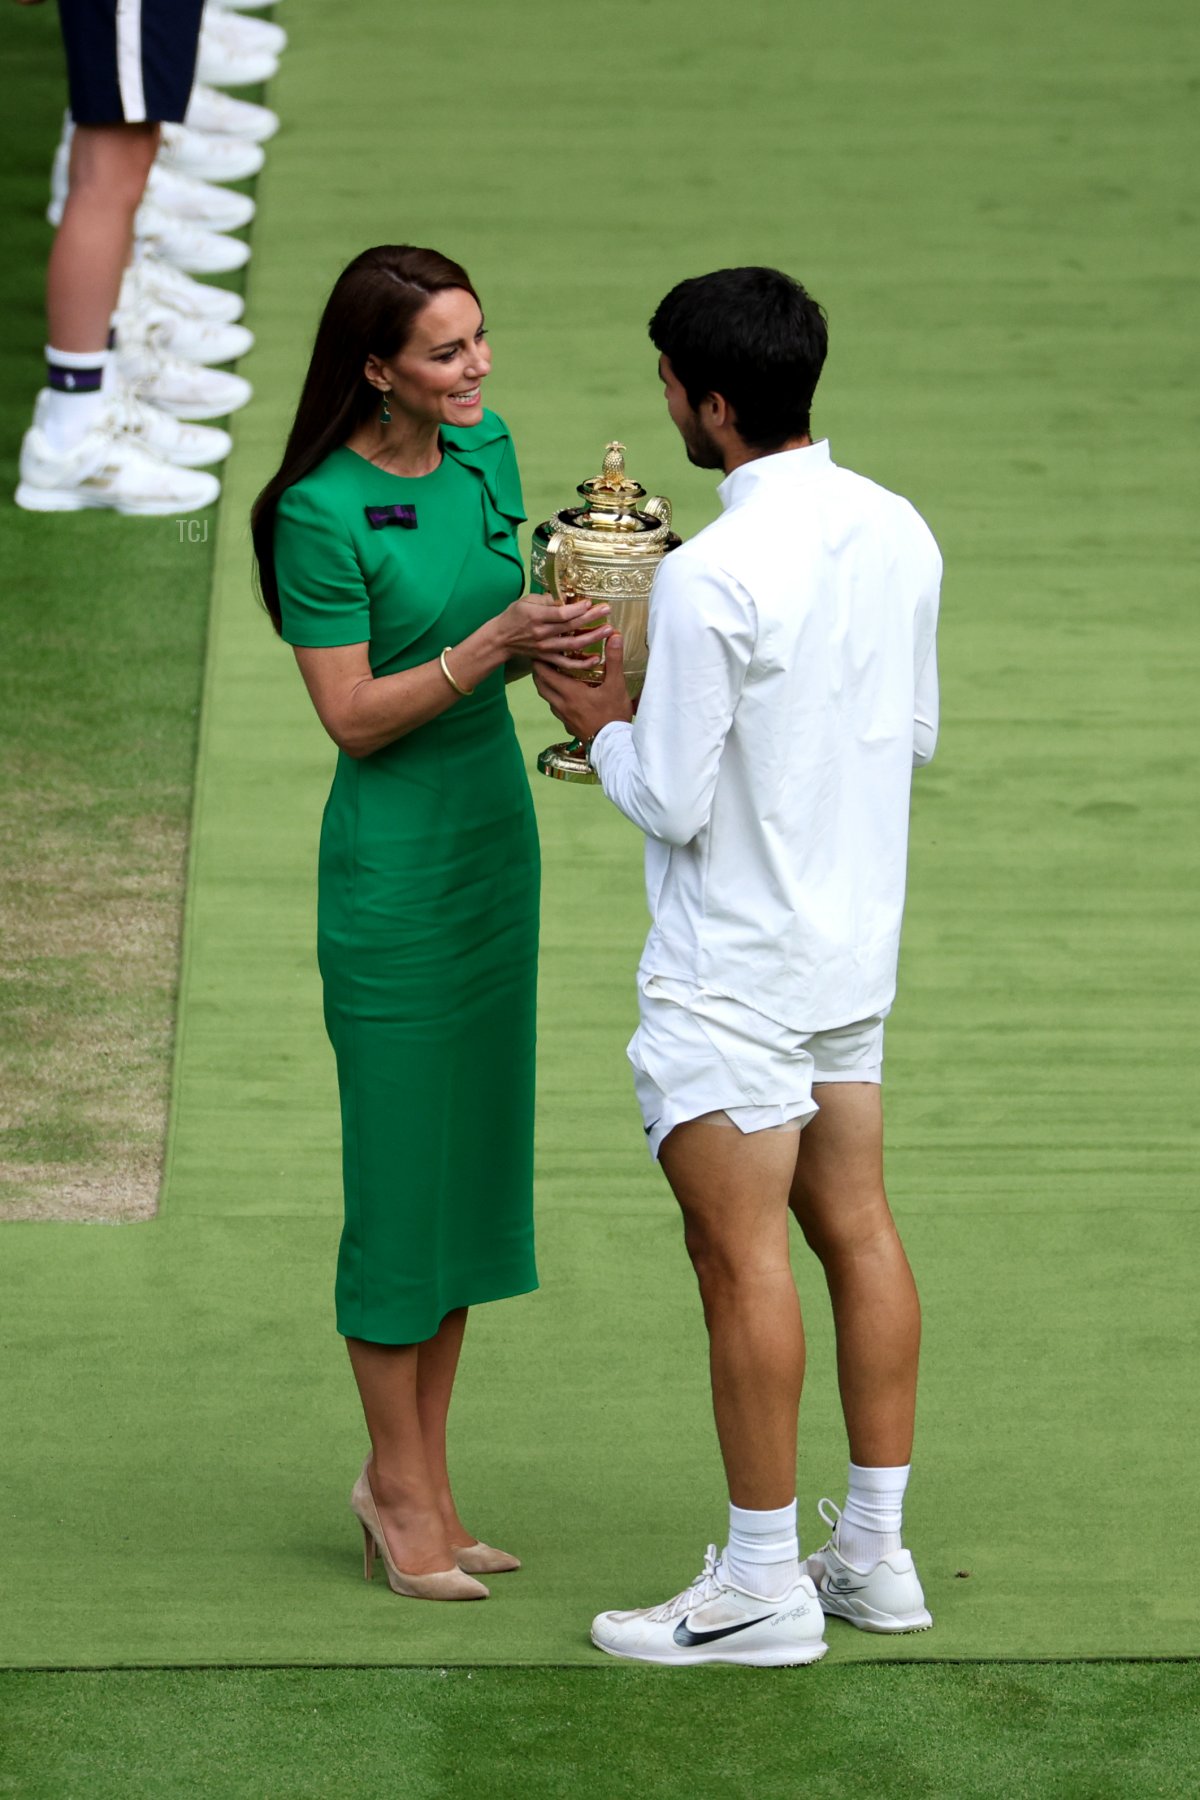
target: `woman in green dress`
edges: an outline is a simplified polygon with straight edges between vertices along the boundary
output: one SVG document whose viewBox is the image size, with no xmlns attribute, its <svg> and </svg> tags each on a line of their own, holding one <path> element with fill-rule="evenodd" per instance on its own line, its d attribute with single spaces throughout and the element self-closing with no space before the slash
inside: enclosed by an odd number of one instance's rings
<svg viewBox="0 0 1200 1800">
<path fill-rule="evenodd" d="M 367 1577 L 378 1549 L 394 1591 L 444 1600 L 487 1597 L 476 1575 L 519 1567 L 517 1559 L 477 1541 L 458 1518 L 446 1465 L 446 1419 L 469 1305 L 534 1290 L 532 1142 L 539 859 L 531 796 L 504 689 L 536 659 L 578 670 L 578 645 L 607 635 L 603 609 L 527 597 L 515 530 L 524 517 L 516 459 L 505 423 L 483 407 L 479 390 L 491 367 L 480 303 L 463 268 L 431 250 L 386 246 L 363 252 L 341 275 L 326 306 L 282 466 L 254 505 L 253 532 L 264 600 L 283 638 L 291 644 L 317 713 L 339 751 L 319 844 L 318 954 L 341 1097 L 345 1218 L 336 1279 L 337 1328 L 347 1341 L 373 1449 L 350 1499 L 363 1529 Z"/>
</svg>

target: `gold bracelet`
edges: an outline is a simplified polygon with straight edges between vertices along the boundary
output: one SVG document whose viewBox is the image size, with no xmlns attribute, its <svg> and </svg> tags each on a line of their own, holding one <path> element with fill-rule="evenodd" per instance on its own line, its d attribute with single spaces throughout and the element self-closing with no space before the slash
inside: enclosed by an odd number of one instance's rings
<svg viewBox="0 0 1200 1800">
<path fill-rule="evenodd" d="M 448 644 L 442 652 L 439 659 L 441 669 L 447 681 L 457 694 L 466 698 L 475 692 L 475 688 L 466 688 L 460 685 L 451 672 L 446 660 L 447 652 L 453 647 Z"/>
</svg>

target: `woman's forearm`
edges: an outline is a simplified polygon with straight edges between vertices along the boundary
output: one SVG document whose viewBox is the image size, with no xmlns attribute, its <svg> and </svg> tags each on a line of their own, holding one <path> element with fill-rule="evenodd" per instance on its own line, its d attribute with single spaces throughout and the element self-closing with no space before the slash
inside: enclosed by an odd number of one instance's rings
<svg viewBox="0 0 1200 1800">
<path fill-rule="evenodd" d="M 445 675 L 439 658 L 389 676 L 363 678 L 352 689 L 342 718 L 324 721 L 340 748 L 356 759 L 370 755 L 444 713 L 462 697 Z M 496 620 L 491 620 L 470 636 L 446 648 L 446 663 L 460 688 L 470 691 L 507 660 Z"/>
</svg>

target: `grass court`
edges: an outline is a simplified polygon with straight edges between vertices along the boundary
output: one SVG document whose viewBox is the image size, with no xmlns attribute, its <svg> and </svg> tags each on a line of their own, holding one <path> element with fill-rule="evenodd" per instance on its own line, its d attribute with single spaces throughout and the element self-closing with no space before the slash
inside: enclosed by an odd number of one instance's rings
<svg viewBox="0 0 1200 1800">
<path fill-rule="evenodd" d="M 0 1792 L 49 1800 L 172 1796 L 745 1796 L 1181 1796 L 1194 1792 L 1198 1701 L 1193 1484 L 1196 1198 L 1188 980 L 1196 955 L 1189 371 L 1194 378 L 1193 18 L 1176 0 L 1133 13 L 1115 4 L 818 8 L 667 0 L 610 21 L 537 0 L 495 8 L 288 0 L 289 46 L 268 98 L 284 121 L 258 182 L 246 319 L 258 336 L 220 507 L 191 535 L 169 520 L 21 515 L 8 497 L 39 366 L 46 177 L 64 92 L 54 14 L 9 7 L 0 27 L 15 73 L 0 170 L 9 230 L 0 390 L 6 654 L 0 661 L 1 976 L 0 1293 L 7 1524 L 0 1540 Z M 496 364 L 486 397 L 514 429 L 531 525 L 564 503 L 616 435 L 638 480 L 673 497 L 685 536 L 713 515 L 712 477 L 688 467 L 662 405 L 645 320 L 680 276 L 743 261 L 787 267 L 827 305 L 833 342 L 813 421 L 837 458 L 913 498 L 944 547 L 943 740 L 916 785 L 908 923 L 888 1061 L 889 1185 L 927 1312 L 922 1398 L 907 1524 L 937 1628 L 916 1638 L 873 1639 L 831 1621 L 826 1660 L 808 1672 L 620 1668 L 587 1644 L 593 1611 L 665 1596 L 691 1578 L 724 1516 L 698 1306 L 667 1187 L 646 1157 L 623 1056 L 644 919 L 638 837 L 596 794 L 534 779 L 546 867 L 538 1140 L 541 1293 L 476 1312 L 452 1429 L 465 1514 L 528 1563 L 485 1607 L 415 1607 L 362 1584 L 347 1498 L 363 1439 L 329 1304 L 340 1211 L 335 1089 L 313 958 L 316 833 L 333 754 L 251 593 L 246 509 L 279 454 L 321 302 L 348 257 L 386 239 L 433 244 L 465 263 L 484 298 Z M 845 1480 L 824 1293 L 797 1248 L 811 1346 L 800 1464 L 802 1544 L 816 1544 L 815 1500 Z M 515 704 L 529 760 L 558 730 L 526 693 Z M 162 1205 L 151 1212 L 170 1098 Z"/>
</svg>

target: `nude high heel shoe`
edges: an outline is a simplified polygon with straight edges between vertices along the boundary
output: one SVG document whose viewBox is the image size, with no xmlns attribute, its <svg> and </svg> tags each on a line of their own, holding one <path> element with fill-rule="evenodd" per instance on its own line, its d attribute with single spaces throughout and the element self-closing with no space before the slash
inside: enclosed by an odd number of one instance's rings
<svg viewBox="0 0 1200 1800">
<path fill-rule="evenodd" d="M 469 1546 L 452 1547 L 456 1562 L 459 1568 L 473 1575 L 485 1573 L 505 1573 L 519 1570 L 522 1566 L 520 1558 L 481 1542 Z"/>
<path fill-rule="evenodd" d="M 382 1557 L 389 1585 L 393 1592 L 404 1596 L 434 1600 L 476 1600 L 490 1597 L 489 1589 L 458 1566 L 424 1575 L 407 1574 L 397 1567 L 390 1552 L 371 1489 L 367 1460 L 351 1494 L 350 1505 L 362 1527 L 364 1546 L 364 1579 L 372 1580 L 376 1552 Z"/>
</svg>

